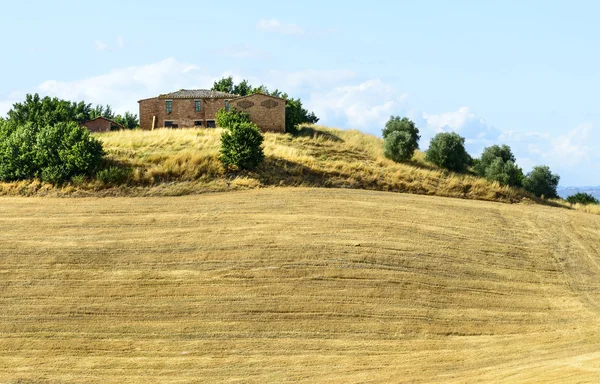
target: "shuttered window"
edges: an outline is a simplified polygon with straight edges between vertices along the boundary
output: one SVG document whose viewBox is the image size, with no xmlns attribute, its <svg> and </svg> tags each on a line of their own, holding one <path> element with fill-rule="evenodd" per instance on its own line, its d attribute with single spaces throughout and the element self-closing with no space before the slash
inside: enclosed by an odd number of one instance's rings
<svg viewBox="0 0 600 384">
<path fill-rule="evenodd" d="M 195 111 L 197 112 L 201 112 L 201 102 L 200 100 L 196 100 L 195 103 Z"/>
<path fill-rule="evenodd" d="M 167 100 L 166 103 L 166 111 L 167 113 L 171 113 L 172 111 L 172 102 L 171 100 Z"/>
</svg>

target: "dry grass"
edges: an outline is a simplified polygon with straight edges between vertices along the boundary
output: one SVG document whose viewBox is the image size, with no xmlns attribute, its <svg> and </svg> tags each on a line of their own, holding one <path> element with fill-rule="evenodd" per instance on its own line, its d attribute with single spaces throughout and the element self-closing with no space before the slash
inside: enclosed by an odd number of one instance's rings
<svg viewBox="0 0 600 384">
<path fill-rule="evenodd" d="M 398 164 L 383 157 L 382 139 L 356 131 L 346 131 L 320 127 L 304 127 L 300 136 L 266 133 L 264 145 L 266 160 L 256 172 L 225 173 L 218 159 L 221 129 L 192 129 L 112 132 L 98 135 L 108 152 L 111 163 L 131 168 L 133 172 L 128 182 L 118 187 L 107 186 L 95 180 L 56 188 L 36 182 L 0 183 L 0 194 L 34 196 L 155 196 L 174 195 L 280 186 L 327 187 L 378 190 L 507 202 L 518 202 L 525 196 L 525 192 L 502 186 L 473 176 L 448 173 L 425 162 L 422 153 L 417 153 L 410 164 Z"/>
<path fill-rule="evenodd" d="M 532 205 L 517 205 L 377 192 L 330 189 L 279 188 L 184 197 L 80 199 L 3 198 L 0 207 L 0 306 L 0 383 L 9 383 L 263 383 L 373 383 L 488 382 L 591 383 L 600 381 L 600 288 L 599 217 L 575 211 Z"/>
</svg>

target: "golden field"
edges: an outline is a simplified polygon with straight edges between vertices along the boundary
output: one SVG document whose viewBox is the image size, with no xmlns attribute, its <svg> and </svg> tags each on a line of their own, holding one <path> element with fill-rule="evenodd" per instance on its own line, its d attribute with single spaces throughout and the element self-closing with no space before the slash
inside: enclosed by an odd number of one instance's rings
<svg viewBox="0 0 600 384">
<path fill-rule="evenodd" d="M 132 170 L 129 179 L 116 185 L 104 184 L 94 179 L 82 180 L 58 187 L 34 181 L 0 183 L 0 195 L 45 196 L 171 196 L 283 186 L 326 187 L 377 190 L 506 202 L 517 202 L 529 196 L 524 192 L 473 176 L 450 173 L 424 161 L 424 153 L 418 152 L 410 163 L 399 164 L 383 157 L 383 139 L 354 130 L 341 130 L 317 126 L 303 127 L 299 135 L 266 133 L 264 143 L 265 161 L 253 172 L 226 173 L 218 159 L 219 154 L 221 129 L 159 129 L 152 131 L 124 131 L 95 134 L 103 143 L 110 164 Z"/>
<path fill-rule="evenodd" d="M 600 217 L 578 211 L 523 204 L 509 204 L 348 189 L 270 188 L 264 189 L 175 197 L 117 198 L 3 198 L 0 204 L 0 317 L 0 383 L 350 383 L 462 383 L 485 382 L 594 383 L 600 381 Z"/>
</svg>

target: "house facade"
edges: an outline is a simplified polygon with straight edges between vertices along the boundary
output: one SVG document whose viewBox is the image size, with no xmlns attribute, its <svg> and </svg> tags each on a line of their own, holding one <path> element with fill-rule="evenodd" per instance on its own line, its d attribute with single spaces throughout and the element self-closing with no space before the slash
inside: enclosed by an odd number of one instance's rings
<svg viewBox="0 0 600 384">
<path fill-rule="evenodd" d="M 262 94 L 257 94 L 241 97 L 223 92 L 208 90 L 180 90 L 178 91 L 139 101 L 140 128 L 150 130 L 156 128 L 170 128 L 201 127 L 212 128 L 216 127 L 215 115 L 220 108 L 235 108 L 248 113 L 252 121 L 263 131 L 285 132 L 285 110 L 286 100 Z"/>
<path fill-rule="evenodd" d="M 85 127 L 91 132 L 106 132 L 125 129 L 122 125 L 110 119 L 101 116 L 94 119 L 85 122 L 81 125 Z"/>
</svg>

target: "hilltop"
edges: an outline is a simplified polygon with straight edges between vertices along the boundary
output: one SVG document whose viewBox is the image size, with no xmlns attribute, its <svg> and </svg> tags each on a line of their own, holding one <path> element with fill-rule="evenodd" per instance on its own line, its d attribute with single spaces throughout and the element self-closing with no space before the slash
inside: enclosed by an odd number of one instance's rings
<svg viewBox="0 0 600 384">
<path fill-rule="evenodd" d="M 512 382 L 565 383 L 598 382 L 600 361 L 599 216 L 535 205 L 518 205 L 359 190 L 290 188 L 267 189 L 180 197 L 52 199 L 4 198 L 0 207 L 0 259 L 2 319 L 0 329 L 0 383 L 172 383 L 205 382 L 350 383 Z M 195 140 L 198 133 L 186 132 Z"/>
<path fill-rule="evenodd" d="M 517 203 L 527 196 L 524 192 L 473 176 L 450 173 L 424 161 L 423 153 L 418 152 L 410 163 L 399 164 L 384 158 L 382 139 L 354 130 L 341 130 L 318 126 L 302 127 L 298 135 L 266 133 L 264 142 L 265 162 L 254 172 L 226 173 L 218 159 L 221 129 L 160 129 L 152 131 L 122 131 L 97 134 L 108 154 L 109 164 L 121 170 L 117 175 L 102 182 L 82 179 L 58 188 L 36 182 L 0 183 L 0 193 L 7 195 L 96 196 L 166 196 L 284 186 L 327 187 L 377 190 Z"/>
</svg>

